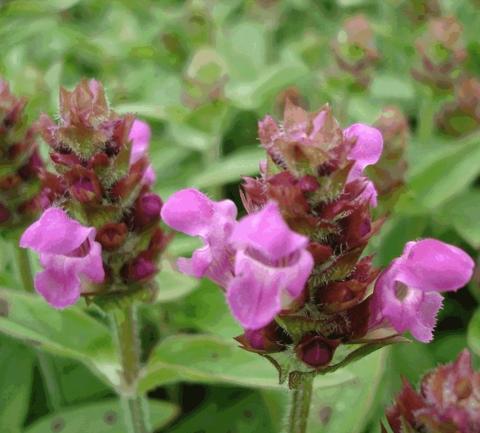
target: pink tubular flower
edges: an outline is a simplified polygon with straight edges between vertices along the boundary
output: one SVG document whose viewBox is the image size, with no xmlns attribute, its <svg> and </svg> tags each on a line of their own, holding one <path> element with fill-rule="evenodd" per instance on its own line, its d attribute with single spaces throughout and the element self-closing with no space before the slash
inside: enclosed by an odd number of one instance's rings
<svg viewBox="0 0 480 433">
<path fill-rule="evenodd" d="M 80 296 L 83 279 L 98 283 L 102 282 L 105 276 L 102 262 L 101 247 L 99 243 L 94 241 L 96 233 L 95 228 L 83 226 L 75 220 L 71 219 L 61 208 L 49 208 L 42 215 L 40 219 L 27 228 L 20 240 L 20 246 L 24 248 L 30 248 L 40 254 L 40 261 L 44 270 L 35 276 L 35 288 L 54 308 L 64 308 L 75 303 Z"/>
<path fill-rule="evenodd" d="M 230 241 L 237 252 L 235 260 L 235 278 L 231 280 L 227 288 L 227 299 L 234 316 L 246 329 L 258 329 L 268 324 L 285 307 L 302 294 L 306 282 L 313 268 L 313 260 L 311 254 L 307 252 L 308 238 L 292 231 L 282 218 L 278 205 L 270 200 L 260 212 L 246 216 L 235 226 Z"/>
<path fill-rule="evenodd" d="M 306 248 L 309 239 L 290 230 L 288 226 L 283 220 L 277 204 L 269 201 L 263 209 L 244 218 L 239 222 L 235 222 L 236 210 L 234 203 L 228 200 L 217 202 L 212 201 L 205 195 L 194 189 L 187 189 L 175 193 L 162 207 L 162 219 L 169 226 L 188 235 L 201 237 L 206 245 L 195 251 L 191 259 L 179 258 L 178 267 L 181 272 L 197 277 L 205 276 L 219 284 L 227 290 L 227 300 L 234 316 L 245 329 L 258 329 L 270 323 L 279 312 L 293 300 L 300 296 L 313 267 L 313 260 Z"/>
<path fill-rule="evenodd" d="M 133 123 L 129 134 L 129 138 L 132 142 L 132 147 L 130 157 L 130 165 L 134 164 L 146 155 L 149 148 L 151 136 L 151 131 L 149 125 L 145 122 L 136 119 Z M 155 178 L 156 178 L 154 170 L 151 163 L 146 170 L 143 179 L 143 183 L 149 186 L 155 183 Z"/>
<path fill-rule="evenodd" d="M 434 239 L 426 239 L 420 241 L 407 243 L 402 256 L 394 260 L 391 264 L 379 277 L 376 283 L 372 305 L 372 323 L 378 323 L 385 319 L 400 333 L 410 330 L 411 334 L 418 340 L 424 342 L 431 341 L 436 321 L 436 316 L 442 304 L 443 298 L 439 292 L 454 291 L 464 286 L 471 278 L 474 266 L 473 260 L 459 248 Z"/>
<path fill-rule="evenodd" d="M 182 258 L 178 260 L 178 267 L 181 272 L 198 278 L 207 277 L 223 287 L 227 285 L 233 274 L 233 251 L 226 242 L 234 228 L 237 211 L 235 204 L 229 200 L 214 202 L 202 193 L 194 189 L 185 189 L 174 193 L 162 207 L 161 216 L 166 224 L 176 230 L 191 236 L 199 236 L 203 241 L 205 246 L 196 250 L 191 259 Z"/>
<path fill-rule="evenodd" d="M 366 183 L 364 193 L 366 197 L 370 196 L 370 203 L 374 208 L 377 204 L 377 192 L 373 182 L 363 177 L 363 171 L 368 165 L 372 165 L 378 162 L 381 156 L 383 149 L 383 139 L 379 130 L 364 124 L 358 123 L 350 126 L 343 131 L 345 139 L 355 141 L 348 156 L 349 160 L 355 161 L 348 178 L 349 182 L 360 178 L 364 178 Z"/>
</svg>

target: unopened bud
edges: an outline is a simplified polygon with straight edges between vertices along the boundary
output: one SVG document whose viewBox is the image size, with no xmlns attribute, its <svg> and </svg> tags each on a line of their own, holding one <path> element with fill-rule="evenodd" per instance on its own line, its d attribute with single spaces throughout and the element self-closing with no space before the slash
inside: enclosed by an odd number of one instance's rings
<svg viewBox="0 0 480 433">
<path fill-rule="evenodd" d="M 102 246 L 106 251 L 112 251 L 120 247 L 125 242 L 127 235 L 128 230 L 125 223 L 109 223 L 100 228 L 97 234 L 96 239 Z"/>
<path fill-rule="evenodd" d="M 160 217 L 160 213 L 163 203 L 161 199 L 158 195 L 154 193 L 149 192 L 141 195 L 137 201 L 135 207 L 135 221 L 136 225 L 143 227 L 158 221 Z"/>
<path fill-rule="evenodd" d="M 296 348 L 296 352 L 299 359 L 310 366 L 316 368 L 320 368 L 328 365 L 332 359 L 336 348 L 338 346 L 339 342 L 335 340 L 329 340 L 319 335 L 306 335 Z"/>
</svg>

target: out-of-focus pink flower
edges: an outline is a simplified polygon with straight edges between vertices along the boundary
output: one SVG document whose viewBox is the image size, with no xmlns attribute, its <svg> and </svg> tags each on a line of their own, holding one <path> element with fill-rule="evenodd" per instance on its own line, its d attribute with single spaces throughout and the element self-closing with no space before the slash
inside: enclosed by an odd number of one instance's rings
<svg viewBox="0 0 480 433">
<path fill-rule="evenodd" d="M 306 249 L 309 239 L 292 231 L 283 219 L 277 204 L 271 201 L 259 212 L 246 216 L 235 226 L 230 241 L 237 252 L 235 260 L 235 277 L 227 287 L 227 299 L 234 317 L 247 329 L 258 329 L 268 324 L 279 312 L 302 294 L 306 282 L 313 268 L 313 260 L 311 255 Z"/>
<path fill-rule="evenodd" d="M 162 220 L 173 228 L 189 235 L 201 237 L 206 245 L 195 251 L 191 259 L 179 258 L 178 265 L 180 271 L 198 278 L 205 276 L 211 279 L 226 289 L 228 302 L 234 316 L 245 329 L 259 329 L 271 322 L 277 314 L 293 300 L 300 296 L 313 267 L 313 260 L 307 249 L 308 239 L 292 231 L 284 221 L 276 203 L 268 202 L 263 209 L 244 218 L 239 222 L 235 222 L 236 212 L 235 204 L 228 200 L 214 202 L 197 190 L 187 189 L 175 193 L 162 207 Z"/>
<path fill-rule="evenodd" d="M 354 142 L 353 146 L 349 152 L 348 159 L 355 162 L 351 170 L 347 181 L 350 182 L 360 178 L 365 178 L 365 189 L 363 193 L 365 197 L 370 197 L 370 204 L 375 207 L 377 204 L 377 192 L 372 181 L 366 178 L 363 173 L 365 168 L 378 162 L 381 156 L 383 149 L 383 139 L 379 130 L 364 124 L 358 123 L 351 125 L 343 131 L 345 139 Z"/>
<path fill-rule="evenodd" d="M 40 261 L 44 270 L 35 276 L 35 288 L 54 308 L 64 308 L 73 304 L 77 301 L 81 292 L 83 279 L 96 283 L 102 282 L 105 276 L 102 262 L 101 245 L 94 241 L 96 232 L 95 228 L 83 226 L 75 220 L 70 218 L 61 208 L 49 208 L 42 215 L 40 219 L 27 228 L 20 240 L 20 247 L 29 248 L 40 254 Z"/>
<path fill-rule="evenodd" d="M 465 252 L 456 247 L 434 239 L 426 239 L 420 241 L 407 243 L 402 256 L 394 260 L 390 265 L 379 277 L 376 283 L 372 304 L 372 323 L 381 322 L 384 318 L 400 333 L 409 330 L 416 339 L 423 342 L 431 341 L 434 327 L 436 323 L 436 316 L 442 304 L 442 295 L 438 292 L 454 291 L 464 286 L 472 277 L 474 262 Z"/>
<path fill-rule="evenodd" d="M 133 123 L 129 134 L 129 138 L 132 142 L 132 147 L 130 157 L 130 165 L 134 164 L 142 158 L 147 155 L 149 148 L 151 136 L 151 131 L 149 125 L 145 122 L 136 119 Z M 150 186 L 155 183 L 156 176 L 151 163 L 147 168 L 143 177 L 143 183 Z"/>
</svg>

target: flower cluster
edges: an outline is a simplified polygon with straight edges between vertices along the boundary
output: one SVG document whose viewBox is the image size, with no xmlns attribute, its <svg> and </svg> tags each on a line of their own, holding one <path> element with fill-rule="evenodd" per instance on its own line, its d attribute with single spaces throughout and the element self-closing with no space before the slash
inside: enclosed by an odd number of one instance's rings
<svg viewBox="0 0 480 433">
<path fill-rule="evenodd" d="M 154 288 L 153 278 L 157 270 L 157 259 L 169 240 L 159 226 L 162 200 L 149 189 L 154 180 L 154 173 L 147 156 L 150 134 L 149 126 L 130 115 L 119 116 L 110 110 L 101 83 L 84 80 L 71 92 L 61 88 L 60 97 L 60 119 L 57 125 L 47 115 L 42 115 L 39 122 L 42 135 L 50 147 L 50 158 L 57 173 L 48 175 L 48 186 L 55 192 L 53 206 L 45 211 L 41 218 L 27 229 L 21 239 L 20 246 L 38 251 L 44 271 L 35 276 L 35 288 L 54 307 L 63 308 L 76 302 L 80 295 L 105 295 L 137 292 L 142 288 Z"/>
<path fill-rule="evenodd" d="M 177 192 L 165 203 L 161 216 L 167 225 L 188 235 L 201 237 L 205 246 L 195 251 L 191 259 L 179 259 L 178 266 L 181 271 L 196 277 L 208 277 L 224 288 L 233 315 L 246 330 L 238 339 L 245 348 L 268 357 L 279 369 L 282 376 L 333 369 L 353 358 L 355 349 L 364 351 L 395 341 L 399 334 L 409 330 L 421 341 L 429 341 L 442 298 L 438 292 L 458 289 L 468 281 L 473 271 L 473 261 L 463 251 L 435 240 L 408 243 L 403 255 L 381 274 L 372 266 L 372 257 L 362 255 L 370 239 L 380 227 L 380 222 L 371 220 L 370 209 L 377 204 L 377 193 L 373 183 L 365 176 L 365 169 L 379 160 L 382 150 L 382 136 L 377 129 L 359 123 L 342 130 L 327 105 L 315 113 L 309 113 L 287 100 L 282 124 L 268 116 L 259 123 L 259 140 L 269 156 L 268 161 L 260 163 L 260 178 L 245 178 L 240 195 L 248 215 L 236 222 L 236 206 L 230 201 L 214 202 L 200 192 L 190 189 Z"/>
<path fill-rule="evenodd" d="M 460 354 L 455 362 L 437 368 L 424 376 L 421 382 L 419 392 L 415 391 L 411 385 L 405 380 L 403 385 L 403 389 L 397 397 L 395 403 L 387 412 L 387 420 L 394 433 L 410 432 L 415 433 L 477 433 L 480 429 L 480 373 L 473 371 L 470 353 L 466 350 Z"/>
<path fill-rule="evenodd" d="M 448 89 L 452 88 L 460 73 L 460 67 L 468 55 L 462 39 L 463 28 L 456 18 L 452 16 L 431 19 L 428 23 L 428 30 L 426 34 L 416 42 L 416 46 L 421 58 L 421 67 L 412 69 L 412 76 L 419 81 L 440 89 Z"/>
<path fill-rule="evenodd" d="M 40 176 L 43 170 L 43 163 L 40 157 L 36 141 L 36 132 L 34 127 L 28 127 L 24 111 L 26 100 L 22 98 L 17 98 L 11 93 L 7 82 L 0 79 L 0 227 L 10 229 L 15 228 L 22 229 L 35 218 L 42 207 L 48 205 L 48 198 L 42 191 Z"/>
<path fill-rule="evenodd" d="M 346 72 L 356 83 L 362 87 L 367 87 L 370 81 L 372 69 L 379 58 L 379 54 L 375 44 L 374 33 L 367 19 L 362 13 L 348 18 L 343 24 L 342 28 L 337 37 L 332 44 L 332 49 L 337 63 L 340 69 Z"/>
</svg>

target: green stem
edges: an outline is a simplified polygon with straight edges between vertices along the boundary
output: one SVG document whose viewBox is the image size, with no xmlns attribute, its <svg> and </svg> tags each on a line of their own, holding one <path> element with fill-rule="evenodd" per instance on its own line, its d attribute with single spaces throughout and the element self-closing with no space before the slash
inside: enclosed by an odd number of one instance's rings
<svg viewBox="0 0 480 433">
<path fill-rule="evenodd" d="M 433 135 L 435 126 L 434 122 L 435 112 L 436 109 L 434 96 L 432 90 L 428 88 L 424 88 L 422 91 L 419 116 L 418 137 L 421 144 L 425 144 L 425 142 L 429 142 Z"/>
<path fill-rule="evenodd" d="M 130 304 L 124 306 L 113 313 L 113 321 L 117 338 L 118 348 L 121 360 L 123 384 L 121 391 L 121 396 L 123 410 L 128 433 L 150 433 L 148 410 L 146 403 L 145 397 L 138 393 L 138 379 L 140 371 L 140 350 L 136 324 L 136 313 L 134 305 Z"/>
<path fill-rule="evenodd" d="M 16 249 L 16 261 L 18 269 L 18 273 L 23 287 L 25 291 L 34 293 L 33 274 L 31 268 L 28 250 L 17 246 Z"/>
<path fill-rule="evenodd" d="M 311 402 L 313 383 L 313 375 L 304 375 L 301 383 L 295 389 L 291 390 L 291 398 L 290 409 L 288 417 L 288 423 L 286 433 L 305 433 L 307 430 L 308 418 Z"/>
<path fill-rule="evenodd" d="M 44 353 L 36 349 L 36 352 L 38 363 L 45 388 L 48 405 L 50 410 L 56 411 L 62 407 L 62 394 L 61 389 L 58 383 L 55 366 L 51 357 Z M 19 278 L 25 291 L 34 293 L 33 275 L 30 262 L 29 254 L 27 249 L 20 248 L 17 244 L 15 253 L 16 257 L 16 262 Z"/>
</svg>

